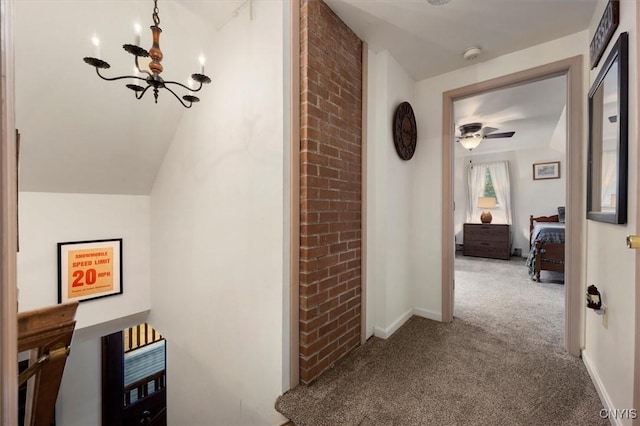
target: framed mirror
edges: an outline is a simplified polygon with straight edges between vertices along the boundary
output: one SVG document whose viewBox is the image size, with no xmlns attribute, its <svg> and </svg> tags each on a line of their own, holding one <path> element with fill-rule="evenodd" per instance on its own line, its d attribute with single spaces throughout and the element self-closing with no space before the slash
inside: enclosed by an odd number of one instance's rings
<svg viewBox="0 0 640 426">
<path fill-rule="evenodd" d="M 601 69 L 589 93 L 589 142 L 587 172 L 587 219 L 623 225 L 627 219 L 628 136 L 628 33 L 621 33 Z"/>
</svg>

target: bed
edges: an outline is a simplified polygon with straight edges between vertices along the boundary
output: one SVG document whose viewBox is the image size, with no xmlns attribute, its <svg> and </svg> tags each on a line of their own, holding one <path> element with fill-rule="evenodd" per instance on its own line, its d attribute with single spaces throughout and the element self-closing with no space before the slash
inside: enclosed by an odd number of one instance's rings
<svg viewBox="0 0 640 426">
<path fill-rule="evenodd" d="M 530 250 L 527 262 L 530 277 L 540 283 L 540 271 L 545 270 L 564 273 L 565 245 L 565 223 L 559 221 L 559 215 L 552 216 L 530 217 Z"/>
</svg>

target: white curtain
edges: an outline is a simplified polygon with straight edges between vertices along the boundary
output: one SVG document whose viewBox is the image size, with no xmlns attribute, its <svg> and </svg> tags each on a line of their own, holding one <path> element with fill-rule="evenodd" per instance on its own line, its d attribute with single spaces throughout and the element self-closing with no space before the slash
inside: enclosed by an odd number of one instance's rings
<svg viewBox="0 0 640 426">
<path fill-rule="evenodd" d="M 467 223 L 480 223 L 480 218 L 481 210 L 477 208 L 477 203 L 478 197 L 484 196 L 485 181 L 486 169 L 485 164 L 472 164 L 468 166 L 468 192 L 467 215 Z"/>
<path fill-rule="evenodd" d="M 484 196 L 486 174 L 487 170 L 489 171 L 497 201 L 497 208 L 493 209 L 491 212 L 494 219 L 491 223 L 497 223 L 512 224 L 511 196 L 508 163 L 507 161 L 497 161 L 499 162 L 482 163 L 471 165 L 468 169 L 468 197 L 467 222 L 472 223 L 479 223 L 482 209 L 477 208 L 477 203 L 478 197 Z"/>
<path fill-rule="evenodd" d="M 496 222 L 501 223 L 512 224 L 511 197 L 509 171 L 507 161 L 501 161 L 499 162 L 487 163 L 487 167 L 491 176 L 492 181 L 497 200 L 498 207 L 497 211 L 502 213 L 504 222 Z"/>
</svg>

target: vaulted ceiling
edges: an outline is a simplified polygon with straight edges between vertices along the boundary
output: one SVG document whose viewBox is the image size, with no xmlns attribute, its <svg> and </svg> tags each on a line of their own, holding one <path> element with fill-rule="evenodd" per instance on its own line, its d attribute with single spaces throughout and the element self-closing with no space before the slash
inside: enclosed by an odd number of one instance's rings
<svg viewBox="0 0 640 426">
<path fill-rule="evenodd" d="M 500 89 L 454 102 L 454 120 L 456 124 L 456 134 L 460 135 L 459 126 L 468 123 L 480 123 L 484 126 L 499 128 L 495 133 L 516 131 L 512 138 L 485 139 L 473 151 L 474 155 L 508 151 L 548 147 L 555 141 L 554 134 L 559 128 L 562 132 L 562 144 L 553 148 L 563 152 L 565 148 L 564 131 L 566 127 L 566 111 L 567 88 L 565 75 L 555 77 L 518 86 Z M 456 144 L 455 152 L 457 156 L 469 155 L 469 151 L 463 148 L 460 144 Z"/>
<path fill-rule="evenodd" d="M 138 102 L 122 82 L 107 82 L 99 79 L 94 70 L 82 61 L 83 57 L 93 55 L 92 34 L 101 38 L 101 56 L 113 66 L 106 74 L 113 76 L 132 73 L 133 58 L 121 49 L 121 44 L 134 42 L 133 23 L 137 21 L 144 27 L 141 45 L 150 46 L 151 0 L 73 0 L 39 1 L 15 0 L 14 5 L 16 72 L 16 121 L 21 133 L 21 163 L 20 190 L 30 191 L 123 194 L 149 194 L 158 170 L 183 114 L 189 114 L 168 92 L 161 93 L 157 105 L 150 94 Z M 582 30 L 588 27 L 597 0 L 452 0 L 446 5 L 434 6 L 423 0 L 327 0 L 328 4 L 375 50 L 388 50 L 416 80 L 425 78 L 468 65 L 462 58 L 462 51 L 471 45 L 480 45 L 485 53 L 479 60 L 484 60 Z M 165 78 L 185 83 L 189 75 L 199 70 L 198 59 L 219 30 L 231 19 L 248 19 L 249 1 L 201 0 L 159 1 L 162 30 L 161 43 Z M 225 58 L 208 58 L 206 67 L 214 85 L 225 83 L 216 79 L 216 62 Z M 486 116 L 501 113 L 485 111 Z M 201 96 L 206 103 L 207 89 Z"/>
<path fill-rule="evenodd" d="M 100 57 L 112 66 L 102 74 L 109 77 L 133 74 L 134 58 L 121 48 L 124 43 L 134 43 L 134 22 L 143 28 L 140 45 L 150 49 L 153 4 L 151 0 L 131 0 L 123 1 L 83 0 L 32 1 L 16 0 L 14 4 L 16 88 L 16 124 L 21 134 L 20 189 L 28 191 L 120 194 L 149 194 L 158 170 L 183 114 L 188 113 L 169 92 L 161 90 L 156 105 L 150 90 L 142 100 L 136 100 L 132 91 L 125 87 L 129 80 L 109 82 L 100 79 L 93 68 L 83 62 L 83 57 L 95 55 L 92 36 L 97 35 L 100 40 Z M 160 46 L 164 53 L 164 78 L 186 84 L 190 75 L 200 70 L 198 58 L 207 48 L 217 29 L 225 25 L 242 1 L 158 1 L 161 33 Z M 215 79 L 215 58 L 210 58 L 205 70 L 213 79 L 213 84 L 225 84 Z M 208 86 L 200 97 L 206 102 Z"/>
</svg>

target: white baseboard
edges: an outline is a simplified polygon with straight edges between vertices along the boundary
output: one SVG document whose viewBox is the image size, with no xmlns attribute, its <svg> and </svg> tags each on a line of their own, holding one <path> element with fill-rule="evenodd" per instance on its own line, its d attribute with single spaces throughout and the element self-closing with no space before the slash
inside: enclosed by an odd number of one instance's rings
<svg viewBox="0 0 640 426">
<path fill-rule="evenodd" d="M 413 308 L 403 314 L 392 323 L 388 327 L 384 328 L 377 326 L 374 327 L 374 336 L 384 339 L 388 339 L 392 335 L 408 320 L 414 315 L 437 321 L 441 321 L 442 317 L 440 313 L 420 308 Z"/>
<path fill-rule="evenodd" d="M 413 314 L 413 309 L 411 309 L 403 314 L 392 323 L 386 328 L 377 327 L 379 326 L 374 327 L 374 336 L 384 339 L 388 339 L 394 333 L 409 319 L 410 319 Z"/>
<path fill-rule="evenodd" d="M 615 408 L 602 382 L 594 368 L 593 369 L 592 364 L 587 352 L 584 350 L 582 350 L 581 355 L 583 362 L 592 381 L 603 405 L 604 409 L 611 410 Z M 615 426 L 622 426 L 621 419 L 618 419 L 610 417 L 609 419 L 611 424 Z"/>
<path fill-rule="evenodd" d="M 421 308 L 414 308 L 413 313 L 418 316 L 428 319 L 441 322 L 442 320 L 442 316 L 441 312 L 436 312 L 429 310 Z"/>
</svg>

